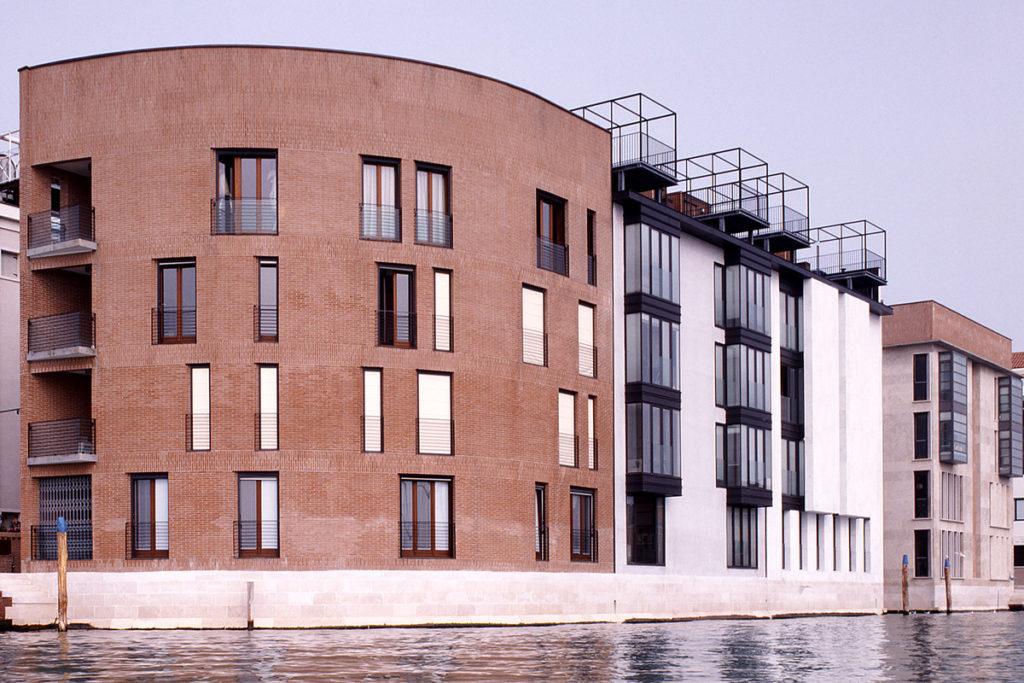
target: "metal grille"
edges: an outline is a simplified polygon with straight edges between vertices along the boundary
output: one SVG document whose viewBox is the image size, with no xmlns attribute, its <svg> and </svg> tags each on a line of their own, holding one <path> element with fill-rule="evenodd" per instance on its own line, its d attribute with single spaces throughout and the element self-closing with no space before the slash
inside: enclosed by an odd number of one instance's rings
<svg viewBox="0 0 1024 683">
<path fill-rule="evenodd" d="M 446 213 L 421 210 L 416 210 L 415 215 L 416 230 L 415 237 L 415 243 L 450 248 L 452 247 L 452 217 Z"/>
<path fill-rule="evenodd" d="M 91 499 L 91 478 L 87 475 L 75 476 L 53 477 L 39 479 L 39 525 L 34 543 L 33 553 L 34 559 L 56 559 L 56 530 L 55 525 L 58 517 L 63 516 L 69 525 L 68 538 L 68 548 L 69 560 L 87 560 L 92 558 Z"/>
<path fill-rule="evenodd" d="M 30 214 L 28 222 L 29 231 L 28 244 L 29 248 L 35 248 L 80 239 L 88 241 L 94 241 L 94 213 L 92 208 L 75 205 L 63 207 L 58 211 L 47 211 Z"/>
</svg>

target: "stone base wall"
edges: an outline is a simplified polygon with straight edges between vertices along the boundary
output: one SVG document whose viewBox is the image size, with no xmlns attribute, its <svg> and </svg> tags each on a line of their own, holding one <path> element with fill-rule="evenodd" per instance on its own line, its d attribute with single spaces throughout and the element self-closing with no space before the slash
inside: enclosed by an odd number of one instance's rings
<svg viewBox="0 0 1024 683">
<path fill-rule="evenodd" d="M 247 628 L 250 615 L 255 628 L 336 627 L 465 624 L 531 624 L 648 619 L 676 619 L 721 616 L 765 617 L 792 614 L 835 614 L 878 613 L 882 612 L 882 584 L 862 581 L 651 576 L 647 575 L 453 571 L 339 571 L 228 571 L 90 572 L 69 574 L 69 621 L 101 628 Z M 53 623 L 56 615 L 56 578 L 54 573 L 0 575 L 0 594 L 14 599 L 6 611 L 14 626 L 39 626 Z"/>
<path fill-rule="evenodd" d="M 1012 581 L 954 580 L 951 586 L 952 607 L 954 611 L 981 611 L 1004 610 L 1009 608 L 1010 599 L 1014 592 L 1014 587 Z M 909 610 L 914 611 L 945 611 L 946 605 L 945 582 L 932 580 L 911 579 L 908 588 Z M 902 602 L 900 586 L 887 585 L 885 591 L 885 606 L 887 611 L 900 611 Z"/>
</svg>

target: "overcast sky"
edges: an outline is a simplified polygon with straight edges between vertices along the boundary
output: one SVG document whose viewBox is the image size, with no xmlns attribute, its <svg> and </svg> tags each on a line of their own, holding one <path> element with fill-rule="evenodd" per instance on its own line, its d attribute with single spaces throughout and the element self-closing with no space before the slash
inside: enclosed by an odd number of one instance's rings
<svg viewBox="0 0 1024 683">
<path fill-rule="evenodd" d="M 178 0 L 172 3 L 22 0 L 5 13 L 0 51 L 0 130 L 18 127 L 18 67 L 101 52 L 169 45 L 217 43 L 281 44 L 367 51 L 416 58 L 464 68 L 522 85 L 568 108 L 641 90 L 678 112 L 680 151 L 689 155 L 740 145 L 810 185 L 812 226 L 868 218 L 888 230 L 889 285 L 883 295 L 887 303 L 934 298 L 1019 341 L 1015 347 L 1024 349 L 1024 296 L 1020 295 L 1024 169 L 1015 162 L 1024 156 L 1024 2 L 671 2 L 450 2 L 248 2 Z"/>
</svg>

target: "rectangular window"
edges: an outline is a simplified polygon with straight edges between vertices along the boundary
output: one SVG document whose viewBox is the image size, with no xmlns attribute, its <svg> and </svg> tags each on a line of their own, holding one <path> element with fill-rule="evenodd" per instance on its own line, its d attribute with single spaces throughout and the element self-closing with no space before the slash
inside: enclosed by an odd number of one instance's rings
<svg viewBox="0 0 1024 683">
<path fill-rule="evenodd" d="M 364 159 L 362 169 L 361 238 L 374 240 L 401 241 L 401 225 L 399 203 L 399 164 L 398 160 Z"/>
<path fill-rule="evenodd" d="M 825 539 L 826 527 L 825 515 L 821 514 L 815 514 L 816 536 L 816 546 L 817 550 L 816 563 L 816 570 L 823 571 L 825 567 L 825 559 L 826 543 Z"/>
<path fill-rule="evenodd" d="M 238 557 L 279 557 L 278 475 L 274 474 L 240 474 L 238 481 L 238 495 L 239 515 L 237 527 Z"/>
<path fill-rule="evenodd" d="M 383 452 L 382 382 L 382 368 L 363 368 L 363 452 Z"/>
<path fill-rule="evenodd" d="M 770 411 L 770 395 L 769 376 L 770 358 L 768 353 L 740 344 L 735 344 L 725 347 L 726 406 L 742 406 L 763 411 Z"/>
<path fill-rule="evenodd" d="M 1013 550 L 1013 564 L 1015 568 L 1019 568 L 1024 567 L 1024 545 L 1014 545 Z"/>
<path fill-rule="evenodd" d="M 32 530 L 32 558 L 38 560 L 57 560 L 56 521 L 62 516 L 68 524 L 67 536 L 68 560 L 92 560 L 91 487 L 91 477 L 87 475 L 38 478 L 39 512 L 39 526 Z"/>
<path fill-rule="evenodd" d="M 780 371 L 781 421 L 793 425 L 802 425 L 804 421 L 803 408 L 803 368 L 781 364 Z"/>
<path fill-rule="evenodd" d="M 547 502 L 547 485 L 542 483 L 535 484 L 535 558 L 539 561 L 547 561 L 549 558 L 549 544 L 548 525 Z"/>
<path fill-rule="evenodd" d="M 524 285 L 522 289 L 522 332 L 523 336 L 522 347 L 523 353 L 522 358 L 525 363 L 543 366 L 547 364 L 547 340 L 545 330 L 545 291 L 529 287 Z"/>
<path fill-rule="evenodd" d="M 419 371 L 418 376 L 418 404 L 417 453 L 425 454 L 451 455 L 453 451 L 454 433 L 454 426 L 451 414 L 452 399 L 450 374 Z"/>
<path fill-rule="evenodd" d="M 19 279 L 19 272 L 18 255 L 16 252 L 4 251 L 0 251 L 0 276 L 16 279 Z"/>
<path fill-rule="evenodd" d="M 930 553 L 930 531 L 926 529 L 918 529 L 914 531 L 914 546 L 915 550 L 914 559 L 914 576 L 918 578 L 927 578 L 931 576 Z"/>
<path fill-rule="evenodd" d="M 131 540 L 132 558 L 168 558 L 168 481 L 166 475 L 139 475 L 132 478 L 132 503 Z"/>
<path fill-rule="evenodd" d="M 833 525 L 833 567 L 833 571 L 840 571 L 841 567 L 841 519 L 839 515 L 832 515 Z"/>
<path fill-rule="evenodd" d="M 939 453 L 941 462 L 964 464 L 968 461 L 967 424 L 968 420 L 967 395 L 967 360 L 964 354 L 957 352 L 940 352 L 939 357 Z"/>
<path fill-rule="evenodd" d="M 264 258 L 260 257 L 258 262 L 259 266 L 258 301 L 255 324 L 256 329 L 255 340 L 259 342 L 278 342 L 278 260 L 274 258 Z"/>
<path fill-rule="evenodd" d="M 928 354 L 913 354 L 913 400 L 917 401 L 928 400 L 929 396 Z"/>
<path fill-rule="evenodd" d="M 594 316 L 595 310 L 592 305 L 581 302 L 578 305 L 578 371 L 580 375 L 588 377 L 595 377 L 597 352 L 594 343 Z"/>
<path fill-rule="evenodd" d="M 625 227 L 625 259 L 626 281 L 625 293 L 644 293 L 670 301 L 679 304 L 679 287 L 681 274 L 679 260 L 679 238 L 652 228 L 644 224 L 632 224 Z"/>
<path fill-rule="evenodd" d="M 721 487 L 725 487 L 727 482 L 726 478 L 725 435 L 725 425 L 721 424 L 715 424 L 716 452 L 716 486 Z"/>
<path fill-rule="evenodd" d="M 848 571 L 853 572 L 857 572 L 858 556 L 857 537 L 858 519 L 851 517 L 848 520 Z"/>
<path fill-rule="evenodd" d="M 449 168 L 417 164 L 416 198 L 416 243 L 450 248 L 452 243 L 449 177 Z"/>
<path fill-rule="evenodd" d="M 771 490 L 771 431 L 744 425 L 732 425 L 726 426 L 725 453 L 726 483 L 728 487 L 747 487 Z"/>
<path fill-rule="evenodd" d="M 189 367 L 190 373 L 190 412 L 187 422 L 189 428 L 187 450 L 194 451 L 205 451 L 210 449 L 211 445 L 210 383 L 210 367 L 206 365 L 195 365 Z"/>
<path fill-rule="evenodd" d="M 863 526 L 863 569 L 864 573 L 871 573 L 870 530 L 870 519 L 864 519 Z"/>
<path fill-rule="evenodd" d="M 1015 508 L 1014 519 L 1016 521 L 1024 521 L 1024 498 L 1014 498 L 1014 510 Z"/>
<path fill-rule="evenodd" d="M 451 272 L 443 270 L 434 270 L 434 349 L 438 351 L 450 352 L 453 348 L 452 331 L 451 300 Z"/>
<path fill-rule="evenodd" d="M 769 293 L 770 276 L 752 269 L 745 265 L 732 265 L 725 268 L 725 292 L 726 296 L 725 327 L 738 327 L 766 335 L 770 334 Z"/>
<path fill-rule="evenodd" d="M 626 316 L 626 382 L 641 382 L 673 389 L 679 389 L 679 324 L 644 313 L 631 313 Z"/>
<path fill-rule="evenodd" d="M 571 561 L 597 562 L 597 536 L 594 519 L 595 514 L 594 499 L 594 494 L 593 490 L 572 488 L 570 492 L 571 506 Z"/>
<path fill-rule="evenodd" d="M 754 508 L 727 506 L 727 519 L 728 523 L 727 536 L 727 566 L 731 568 L 756 569 L 758 565 L 758 510 Z"/>
<path fill-rule="evenodd" d="M 715 343 L 715 350 L 714 366 L 715 370 L 715 404 L 719 407 L 725 407 L 726 403 L 726 387 L 725 364 L 725 345 Z"/>
<path fill-rule="evenodd" d="M 788 527 L 787 511 L 782 510 L 781 515 L 781 541 L 782 545 L 781 562 L 781 566 L 783 570 L 788 569 L 790 562 L 788 558 L 790 550 L 790 533 Z"/>
<path fill-rule="evenodd" d="M 214 208 L 213 234 L 277 233 L 277 161 L 275 152 L 254 150 L 242 152 L 222 152 L 217 154 L 217 197 Z"/>
<path fill-rule="evenodd" d="M 597 440 L 595 434 L 595 397 L 589 396 L 587 400 L 587 418 L 588 440 L 587 446 L 588 460 L 588 467 L 591 469 L 596 469 L 598 456 L 597 445 Z"/>
<path fill-rule="evenodd" d="M 575 394 L 565 391 L 558 391 L 558 461 L 561 466 L 578 467 L 578 457 L 576 441 L 575 416 Z"/>
<path fill-rule="evenodd" d="M 566 244 L 565 223 L 565 201 L 551 195 L 538 191 L 537 196 L 537 267 L 568 276 L 568 252 Z"/>
<path fill-rule="evenodd" d="M 914 514 L 915 518 L 930 518 L 930 490 L 929 492 L 930 474 L 928 471 L 914 471 Z"/>
<path fill-rule="evenodd" d="M 626 443 L 627 473 L 634 472 L 665 475 L 679 477 L 680 448 L 679 437 L 680 411 L 644 403 L 627 403 L 626 408 Z"/>
<path fill-rule="evenodd" d="M 627 535 L 627 563 L 635 565 L 647 565 L 664 566 L 664 511 L 665 499 L 659 495 L 626 495 Z"/>
<path fill-rule="evenodd" d="M 726 305 L 725 298 L 725 270 L 722 264 L 714 263 L 714 302 L 715 324 L 717 327 L 724 328 L 726 319 L 725 312 Z"/>
<path fill-rule="evenodd" d="M 1016 376 L 1005 376 L 997 378 L 998 408 L 998 471 L 1001 476 L 1017 477 L 1024 476 L 1024 397 L 1022 397 L 1022 379 Z"/>
<path fill-rule="evenodd" d="M 416 344 L 415 301 L 414 274 L 413 268 L 385 266 L 380 266 L 379 271 L 378 296 L 378 344 L 384 346 L 415 348 Z"/>
<path fill-rule="evenodd" d="M 587 262 L 588 260 L 587 280 L 589 285 L 596 286 L 597 268 L 595 234 L 595 212 L 591 210 L 587 210 Z"/>
<path fill-rule="evenodd" d="M 455 528 L 453 515 L 452 480 L 447 478 L 401 478 L 401 524 L 400 553 L 402 557 L 454 557 Z"/>
<path fill-rule="evenodd" d="M 943 520 L 961 522 L 963 521 L 963 476 L 954 474 L 949 472 L 943 472 L 941 477 L 942 485 L 942 496 L 941 511 Z"/>
<path fill-rule="evenodd" d="M 279 391 L 278 384 L 278 365 L 258 365 L 259 391 L 259 411 L 257 415 L 257 450 L 277 450 L 279 446 L 279 436 L 278 429 L 279 425 L 278 404 Z"/>
<path fill-rule="evenodd" d="M 804 442 L 786 439 L 782 439 L 785 457 L 783 475 L 783 494 L 791 496 L 804 496 Z"/>
<path fill-rule="evenodd" d="M 914 415 L 914 455 L 915 459 L 926 459 L 930 457 L 930 412 L 916 412 Z"/>
<path fill-rule="evenodd" d="M 156 343 L 194 343 L 196 339 L 196 267 L 194 259 L 185 261 L 163 262 L 158 264 L 158 305 L 155 313 Z"/>
<path fill-rule="evenodd" d="M 784 291 L 780 293 L 780 308 L 782 319 L 780 325 L 782 338 L 780 344 L 781 348 L 797 352 L 802 351 L 802 332 L 801 317 L 802 297 Z"/>
</svg>

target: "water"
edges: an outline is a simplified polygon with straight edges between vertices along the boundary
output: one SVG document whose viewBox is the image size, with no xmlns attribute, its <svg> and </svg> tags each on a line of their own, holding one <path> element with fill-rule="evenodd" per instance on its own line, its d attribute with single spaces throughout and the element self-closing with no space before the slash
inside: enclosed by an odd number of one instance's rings
<svg viewBox="0 0 1024 683">
<path fill-rule="evenodd" d="M 366 680 L 455 681 L 478 680 L 599 680 L 654 681 L 687 679 L 831 681 L 898 680 L 1021 680 L 1024 676 L 1024 612 L 974 614 L 812 618 L 800 619 L 500 628 L 254 631 L 73 631 L 62 637 L 53 631 L 0 634 L 0 681 L 77 680 Z"/>
</svg>

